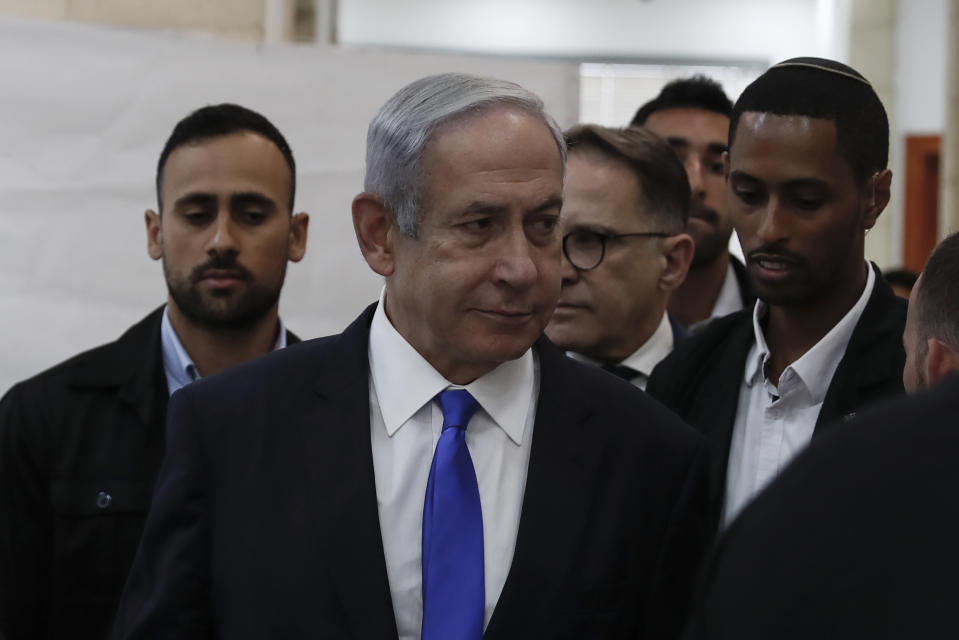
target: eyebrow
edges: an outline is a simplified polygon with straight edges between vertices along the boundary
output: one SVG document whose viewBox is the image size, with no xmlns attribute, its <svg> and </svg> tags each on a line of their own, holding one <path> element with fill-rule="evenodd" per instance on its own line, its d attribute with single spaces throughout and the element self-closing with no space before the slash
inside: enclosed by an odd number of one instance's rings
<svg viewBox="0 0 959 640">
<path fill-rule="evenodd" d="M 724 143 L 711 142 L 707 144 L 707 150 L 711 153 L 715 154 L 720 155 L 728 151 L 728 144 Z"/>
<path fill-rule="evenodd" d="M 538 213 L 555 208 L 562 209 L 563 199 L 561 195 L 554 195 L 549 197 L 541 204 L 533 209 L 530 213 Z"/>
<path fill-rule="evenodd" d="M 824 180 L 813 178 L 801 178 L 799 179 L 790 180 L 785 183 L 786 188 L 809 188 L 830 189 L 829 183 Z"/>
<path fill-rule="evenodd" d="M 571 227 L 566 230 L 566 234 L 581 232 L 585 232 L 596 233 L 602 235 L 615 235 L 618 233 L 613 229 L 605 225 L 593 223 L 574 223 Z"/>
<path fill-rule="evenodd" d="M 240 207 L 248 204 L 257 205 L 274 212 L 277 208 L 276 203 L 270 198 L 258 192 L 236 192 L 231 194 L 230 201 L 231 209 Z"/>
<path fill-rule="evenodd" d="M 202 192 L 192 192 L 176 199 L 173 204 L 173 209 L 176 210 L 182 209 L 193 205 L 197 205 L 207 207 L 216 205 L 217 198 L 213 194 Z"/>
<path fill-rule="evenodd" d="M 473 201 L 463 210 L 463 214 L 471 214 L 475 213 L 486 214 L 500 214 L 508 210 L 508 206 L 499 204 L 495 204 L 478 201 Z M 563 201 L 562 196 L 557 195 L 553 195 L 544 200 L 543 202 L 526 213 L 540 213 L 547 210 L 555 208 L 561 208 Z"/>
<path fill-rule="evenodd" d="M 827 181 L 817 178 L 798 178 L 785 181 L 782 185 L 787 188 L 813 188 L 830 189 L 830 185 Z M 740 170 L 735 170 L 730 173 L 729 180 L 740 180 L 760 183 L 764 182 L 758 178 Z"/>
<path fill-rule="evenodd" d="M 236 192 L 230 195 L 230 202 L 231 208 L 236 208 L 249 204 L 258 205 L 272 211 L 277 209 L 276 203 L 270 198 L 258 192 Z M 216 195 L 205 192 L 192 192 L 176 199 L 173 206 L 174 210 L 186 208 L 190 206 L 214 207 L 217 205 L 218 199 Z"/>
<path fill-rule="evenodd" d="M 708 142 L 706 145 L 707 152 L 714 154 L 720 155 L 728 150 L 727 144 L 718 142 Z M 669 144 L 674 147 L 687 147 L 692 146 L 690 142 L 687 138 L 675 136 L 667 136 L 666 139 Z"/>
</svg>

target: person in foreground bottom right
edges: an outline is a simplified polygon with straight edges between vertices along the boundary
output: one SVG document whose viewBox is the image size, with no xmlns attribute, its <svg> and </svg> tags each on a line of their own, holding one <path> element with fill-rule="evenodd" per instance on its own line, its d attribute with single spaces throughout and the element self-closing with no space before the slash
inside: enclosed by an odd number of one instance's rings
<svg viewBox="0 0 959 640">
<path fill-rule="evenodd" d="M 959 628 L 953 605 L 959 600 L 959 501 L 955 500 L 954 487 L 959 486 L 959 429 L 955 428 L 959 411 L 959 252 L 959 235 L 951 235 L 935 250 L 911 295 L 904 340 L 907 356 L 903 374 L 905 388 L 913 395 L 877 405 L 841 427 L 824 434 L 746 509 L 723 537 L 706 572 L 687 639 L 755 638 L 906 638 L 956 637 Z"/>
</svg>

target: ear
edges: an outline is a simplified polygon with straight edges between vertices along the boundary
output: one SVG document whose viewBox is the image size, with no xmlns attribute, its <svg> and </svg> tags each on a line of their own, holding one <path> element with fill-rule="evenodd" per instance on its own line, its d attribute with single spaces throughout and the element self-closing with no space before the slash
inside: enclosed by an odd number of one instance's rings
<svg viewBox="0 0 959 640">
<path fill-rule="evenodd" d="M 157 260 L 163 257 L 162 228 L 162 220 L 161 215 L 149 209 L 144 213 L 147 234 L 148 254 L 152 259 Z"/>
<path fill-rule="evenodd" d="M 394 241 L 399 231 L 395 224 L 393 215 L 379 196 L 373 193 L 365 192 L 355 196 L 352 205 L 352 214 L 355 233 L 363 256 L 373 271 L 385 277 L 393 274 L 395 266 Z"/>
<path fill-rule="evenodd" d="M 288 251 L 288 260 L 292 262 L 299 262 L 305 255 L 307 241 L 309 218 L 309 214 L 302 212 L 292 216 L 290 222 L 290 239 Z"/>
<path fill-rule="evenodd" d="M 662 250 L 665 261 L 665 267 L 660 275 L 658 287 L 664 291 L 671 292 L 680 286 L 685 279 L 692 261 L 694 253 L 694 242 L 690 235 L 683 233 L 663 239 Z"/>
<path fill-rule="evenodd" d="M 928 352 L 925 365 L 926 367 L 926 379 L 930 385 L 951 373 L 959 370 L 959 353 L 947 344 L 935 338 L 929 338 L 927 342 Z"/>
<path fill-rule="evenodd" d="M 869 188 L 870 193 L 866 193 L 867 203 L 867 207 L 864 213 L 863 220 L 863 228 L 866 230 L 871 229 L 875 224 L 879 216 L 887 205 L 890 199 L 891 191 L 890 192 L 892 174 L 891 170 L 887 169 L 875 174 L 870 180 L 871 184 Z"/>
</svg>

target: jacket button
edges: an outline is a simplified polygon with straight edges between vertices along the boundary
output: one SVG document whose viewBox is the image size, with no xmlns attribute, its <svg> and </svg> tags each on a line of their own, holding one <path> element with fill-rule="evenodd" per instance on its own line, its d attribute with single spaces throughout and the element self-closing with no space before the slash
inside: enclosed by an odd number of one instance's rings
<svg viewBox="0 0 959 640">
<path fill-rule="evenodd" d="M 104 510 L 108 508 L 112 504 L 113 496 L 105 491 L 100 491 L 97 495 L 96 501 L 96 505 L 99 509 Z"/>
</svg>

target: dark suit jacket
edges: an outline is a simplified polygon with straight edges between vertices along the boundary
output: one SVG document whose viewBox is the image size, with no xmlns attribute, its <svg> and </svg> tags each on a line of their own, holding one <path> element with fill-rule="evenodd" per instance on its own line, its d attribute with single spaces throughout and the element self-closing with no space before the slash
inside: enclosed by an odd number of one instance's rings
<svg viewBox="0 0 959 640">
<path fill-rule="evenodd" d="M 90 350 L 15 386 L 0 401 L 0 628 L 10 640 L 21 638 L 107 637 L 122 588 L 136 549 L 150 503 L 154 479 L 163 455 L 168 391 L 162 363 L 160 332 L 162 306 L 123 334 L 118 341 Z M 299 340 L 288 332 L 288 343 Z"/>
<path fill-rule="evenodd" d="M 690 331 L 671 315 L 667 313 L 669 323 L 672 330 L 673 340 L 673 349 L 680 343 L 688 339 L 691 335 Z"/>
<path fill-rule="evenodd" d="M 922 395 L 891 400 L 860 413 L 853 422 L 835 427 L 812 443 L 741 515 L 724 535 L 708 572 L 689 639 L 717 640 L 881 638 L 959 638 L 959 619 L 955 611 L 959 596 L 959 500 L 955 500 L 959 479 L 959 377 L 952 377 Z"/>
<path fill-rule="evenodd" d="M 372 306 L 341 335 L 310 341 L 197 383 L 175 394 L 170 405 L 168 452 L 159 476 L 153 505 L 117 617 L 116 638 L 397 638 L 377 511 L 369 420 L 368 343 Z M 486 633 L 487 638 L 671 637 L 676 635 L 704 541 L 704 449 L 701 437 L 637 389 L 597 369 L 571 361 L 544 338 L 536 346 L 540 360 L 540 390 L 525 492 L 512 567 Z"/>
<path fill-rule="evenodd" d="M 747 355 L 754 341 L 751 308 L 715 320 L 701 332 L 680 345 L 655 368 L 647 386 L 647 392 L 675 411 L 684 420 L 704 433 L 710 450 L 710 520 L 714 529 L 718 527 L 725 494 L 727 464 Z M 876 267 L 876 278 L 873 291 L 830 384 L 816 424 L 815 438 L 827 422 L 853 414 L 860 408 L 884 397 L 903 393 L 902 373 L 905 357 L 902 340 L 906 309 L 905 302 L 897 298 Z"/>
</svg>

